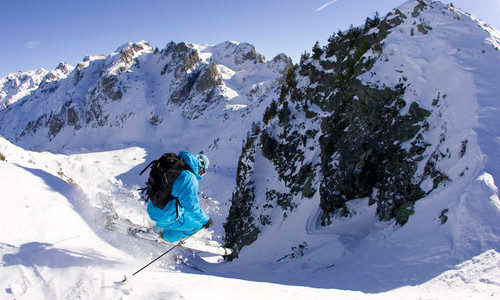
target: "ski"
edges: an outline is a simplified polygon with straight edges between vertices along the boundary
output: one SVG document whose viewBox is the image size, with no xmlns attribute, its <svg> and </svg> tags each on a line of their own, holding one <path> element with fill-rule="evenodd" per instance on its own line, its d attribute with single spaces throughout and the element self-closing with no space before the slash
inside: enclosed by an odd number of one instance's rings
<svg viewBox="0 0 500 300">
<path fill-rule="evenodd" d="M 141 239 L 148 241 L 160 243 L 173 246 L 177 244 L 169 242 L 162 237 L 160 233 L 155 232 L 152 228 L 135 224 L 126 219 L 116 219 L 106 218 L 105 223 L 105 228 L 111 231 L 129 235 Z M 215 241 L 199 239 L 195 237 L 190 237 L 179 244 L 179 246 L 190 250 L 208 253 L 216 255 L 227 256 L 232 254 L 232 250 L 224 247 L 219 243 Z"/>
</svg>

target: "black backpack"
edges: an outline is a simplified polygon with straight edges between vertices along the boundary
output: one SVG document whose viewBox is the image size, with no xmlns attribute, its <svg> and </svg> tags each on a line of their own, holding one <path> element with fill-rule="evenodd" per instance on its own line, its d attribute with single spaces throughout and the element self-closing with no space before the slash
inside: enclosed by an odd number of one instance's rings
<svg viewBox="0 0 500 300">
<path fill-rule="evenodd" d="M 139 190 L 147 194 L 146 202 L 150 199 L 154 205 L 162 210 L 166 206 L 168 202 L 174 199 L 174 198 L 171 194 L 173 184 L 179 175 L 184 170 L 188 170 L 194 173 L 189 166 L 185 163 L 183 159 L 178 156 L 174 153 L 165 153 L 157 160 L 152 161 L 140 174 L 141 176 L 150 166 L 151 168 L 148 181 L 146 183 L 146 187 Z"/>
</svg>

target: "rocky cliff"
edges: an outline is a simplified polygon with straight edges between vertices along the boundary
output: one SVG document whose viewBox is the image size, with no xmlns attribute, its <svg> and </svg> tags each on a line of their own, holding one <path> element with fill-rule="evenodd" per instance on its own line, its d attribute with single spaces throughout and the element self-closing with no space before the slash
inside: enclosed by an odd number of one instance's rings
<svg viewBox="0 0 500 300">
<path fill-rule="evenodd" d="M 400 226 L 405 225 L 414 213 L 416 202 L 453 182 L 455 178 L 463 177 L 469 170 L 464 158 L 474 137 L 470 127 L 457 129 L 454 118 L 460 115 L 467 118 L 467 111 L 456 112 L 460 106 L 470 102 L 470 79 L 461 76 L 467 65 L 481 64 L 481 68 L 487 68 L 482 62 L 487 59 L 498 62 L 498 33 L 478 20 L 452 6 L 430 1 L 409 1 L 385 16 L 368 18 L 363 25 L 333 34 L 326 46 L 314 45 L 312 52 L 303 54 L 299 65 L 288 71 L 279 98 L 268 106 L 259 125 L 249 135 L 239 161 L 237 187 L 226 224 L 226 243 L 238 250 L 254 242 L 258 234 L 270 228 L 288 228 L 286 220 L 300 206 L 310 207 L 311 200 L 319 206 L 318 220 L 309 220 L 310 224 L 327 227 L 335 220 L 354 217 L 359 209 L 351 204 L 360 199 L 367 199 L 367 204 L 375 208 L 378 222 L 394 222 Z M 475 41 L 467 46 L 455 39 Z M 255 171 L 263 168 L 268 169 L 268 174 Z M 482 81 L 480 74 L 475 74 L 475 81 Z M 261 177 L 272 178 L 264 182 Z"/>
</svg>

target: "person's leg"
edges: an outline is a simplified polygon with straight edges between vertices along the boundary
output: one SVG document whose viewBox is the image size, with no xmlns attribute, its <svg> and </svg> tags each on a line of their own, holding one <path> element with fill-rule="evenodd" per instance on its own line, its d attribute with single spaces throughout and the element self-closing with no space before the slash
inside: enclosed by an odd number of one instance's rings
<svg viewBox="0 0 500 300">
<path fill-rule="evenodd" d="M 181 238 L 178 231 L 182 230 L 182 224 L 180 221 L 176 221 L 176 222 L 163 229 L 163 231 L 161 234 L 163 238 L 169 242 L 173 243 L 179 241 Z"/>
<path fill-rule="evenodd" d="M 180 240 L 188 237 L 192 235 L 202 228 L 203 225 L 201 225 L 185 215 L 182 215 L 177 222 L 163 231 L 162 235 L 164 239 L 170 242 L 176 242 Z M 210 227 L 213 222 L 209 224 L 204 224 Z"/>
</svg>

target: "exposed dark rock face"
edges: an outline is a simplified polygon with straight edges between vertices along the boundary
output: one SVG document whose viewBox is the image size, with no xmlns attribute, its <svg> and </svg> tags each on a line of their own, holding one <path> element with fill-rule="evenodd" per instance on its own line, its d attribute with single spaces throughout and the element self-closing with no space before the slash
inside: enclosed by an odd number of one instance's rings
<svg viewBox="0 0 500 300">
<path fill-rule="evenodd" d="M 204 93 L 208 97 L 205 97 L 207 103 L 212 99 L 211 94 L 216 87 L 222 84 L 221 78 L 214 61 L 212 60 L 210 64 L 199 68 L 190 73 L 185 73 L 183 78 L 180 79 L 180 87 L 175 90 L 170 98 L 173 103 L 181 103 L 186 101 L 190 98 L 200 93 Z M 177 71 L 176 74 L 180 74 Z"/>
<path fill-rule="evenodd" d="M 401 144 L 415 137 L 421 129 L 421 125 L 430 112 L 419 107 L 417 103 L 411 103 L 407 114 L 399 113 L 407 104 L 404 99 L 405 84 L 401 83 L 394 89 L 363 85 L 356 77 L 370 70 L 381 52 L 381 43 L 393 27 L 401 23 L 405 16 L 397 12 L 386 20 L 368 19 L 364 28 L 354 28 L 330 38 L 330 42 L 324 49 L 315 45 L 312 58 L 308 55 L 303 56 L 300 67 L 297 72 L 289 74 L 287 82 L 283 87 L 277 117 L 279 141 L 271 138 L 266 128 L 261 137 L 263 153 L 273 161 L 280 176 L 287 184 L 294 195 L 302 191 L 302 196 L 311 197 L 315 189 L 311 186 L 318 167 L 320 172 L 319 190 L 325 225 L 333 212 L 349 217 L 349 212 L 345 205 L 346 201 L 357 198 L 370 197 L 372 203 L 377 202 L 379 219 L 384 220 L 395 218 L 398 223 L 403 224 L 409 219 L 402 207 L 409 211 L 414 202 L 425 194 L 413 177 L 420 157 L 414 157 L 417 152 L 422 153 L 425 148 L 411 149 L 409 153 L 401 148 Z M 315 165 L 305 160 L 303 151 L 312 150 L 319 144 L 320 150 L 320 163 Z M 306 123 L 290 122 L 293 116 L 303 112 L 312 124 L 319 124 L 320 132 L 306 128 Z M 310 84 L 302 88 L 296 86 L 296 75 L 309 79 Z M 289 170 L 281 166 L 300 161 L 301 168 Z M 309 108 L 320 107 L 322 117 L 318 117 L 318 111 Z M 373 28 L 379 29 L 376 33 L 367 34 Z M 268 151 L 269 145 L 278 151 Z M 369 51 L 373 52 L 371 56 L 363 56 Z M 311 145 L 311 149 L 303 148 L 307 145 Z"/>
<path fill-rule="evenodd" d="M 157 115 L 154 115 L 150 117 L 149 121 L 151 125 L 156 126 L 157 126 L 163 122 L 163 119 L 161 118 Z"/>
<path fill-rule="evenodd" d="M 102 105 L 105 101 L 95 88 L 89 94 L 84 101 L 84 106 L 86 109 L 85 115 L 86 117 L 86 125 L 94 122 L 98 123 L 96 125 L 101 127 L 106 125 L 108 118 L 105 114 Z"/>
<path fill-rule="evenodd" d="M 120 61 L 124 64 L 119 69 L 118 75 L 119 74 L 126 71 L 126 70 L 130 69 L 131 66 L 135 65 L 139 67 L 139 63 L 137 59 L 139 52 L 147 50 L 152 47 L 148 43 L 143 41 L 144 42 L 135 43 L 131 43 L 129 42 L 127 47 L 123 47 L 123 48 L 120 52 Z"/>
<path fill-rule="evenodd" d="M 420 107 L 415 103 L 411 104 L 408 115 L 400 115 L 397 106 L 391 106 L 392 103 L 405 102 L 401 98 L 401 92 L 389 90 L 379 90 L 358 86 L 358 100 L 347 103 L 343 101 L 338 104 L 342 105 L 333 109 L 334 113 L 322 121 L 322 134 L 319 139 L 321 150 L 321 168 L 323 179 L 320 186 L 321 206 L 327 219 L 331 212 L 339 210 L 344 215 L 350 215 L 345 206 L 345 201 L 352 199 L 366 197 L 370 197 L 372 203 L 376 202 L 380 220 L 388 220 L 395 217 L 399 223 L 403 224 L 407 221 L 406 217 L 400 217 L 396 212 L 402 206 L 416 201 L 425 194 L 420 190 L 418 182 L 412 182 L 418 160 L 413 159 L 414 155 L 401 148 L 400 144 L 414 137 L 421 129 L 418 123 L 423 122 L 430 113 Z"/>
<path fill-rule="evenodd" d="M 198 52 L 192 50 L 187 53 L 184 64 L 184 71 L 187 72 L 194 67 L 198 63 L 199 59 Z"/>
<path fill-rule="evenodd" d="M 421 14 L 419 13 L 425 9 L 426 9 L 427 5 L 424 1 L 418 1 L 418 5 L 416 6 L 415 7 L 412 13 L 412 17 L 416 18 L 417 17 Z"/>
<path fill-rule="evenodd" d="M 240 65 L 246 62 L 246 61 L 250 61 L 254 63 L 263 63 L 265 62 L 265 58 L 261 55 L 257 53 L 254 47 L 248 44 L 244 43 L 237 46 L 235 52 L 235 63 L 239 65 Z"/>
<path fill-rule="evenodd" d="M 201 93 L 214 88 L 218 85 L 222 85 L 222 81 L 221 78 L 214 61 L 212 60 L 209 66 L 203 70 L 202 70 L 200 75 L 197 81 L 196 82 L 196 90 Z"/>
<path fill-rule="evenodd" d="M 201 73 L 199 70 L 188 75 L 186 74 L 185 80 L 182 81 L 180 85 L 172 94 L 170 98 L 170 100 L 174 103 L 181 103 L 188 98 L 191 92 L 193 87 L 197 81 Z"/>
<path fill-rule="evenodd" d="M 178 44 L 172 42 L 167 45 L 166 49 L 162 51 L 162 55 L 169 60 L 162 69 L 161 76 L 169 73 L 174 74 L 176 81 L 175 86 L 169 99 L 172 103 L 178 104 L 184 106 L 184 116 L 189 119 L 194 119 L 200 116 L 210 105 L 214 104 L 221 99 L 217 92 L 217 88 L 222 85 L 222 79 L 213 60 L 208 64 L 201 64 L 197 50 L 183 42 Z"/>
<path fill-rule="evenodd" d="M 74 130 L 79 130 L 82 126 L 79 116 L 79 115 L 74 107 L 70 107 L 67 112 L 67 121 L 68 125 L 72 126 L 76 129 Z"/>
<path fill-rule="evenodd" d="M 101 81 L 102 89 L 104 92 L 111 100 L 116 101 L 121 99 L 123 95 L 120 89 L 117 85 L 117 80 L 116 76 L 111 76 L 109 77 L 103 77 Z"/>
<path fill-rule="evenodd" d="M 239 159 L 237 171 L 237 188 L 232 197 L 232 205 L 226 223 L 223 224 L 226 234 L 224 237 L 224 241 L 227 247 L 233 248 L 233 255 L 227 259 L 231 260 L 238 257 L 239 250 L 243 247 L 252 243 L 256 240 L 260 230 L 254 224 L 254 219 L 252 211 L 255 200 L 255 193 L 253 164 L 255 160 L 256 143 L 260 132 L 258 125 L 254 125 L 251 134 L 249 134 L 245 143 L 242 148 L 242 152 Z"/>
<path fill-rule="evenodd" d="M 22 137 L 27 135 L 28 134 L 35 134 L 40 128 L 45 126 L 46 127 L 48 117 L 47 114 L 43 114 L 35 121 L 29 121 L 25 129 L 25 130 L 22 131 L 20 135 Z"/>
<path fill-rule="evenodd" d="M 81 129 L 82 125 L 80 118 L 81 113 L 77 112 L 78 107 L 73 104 L 72 101 L 67 101 L 63 106 L 60 111 L 56 114 L 52 114 L 50 115 L 44 114 L 35 121 L 30 121 L 26 127 L 20 135 L 22 137 L 28 135 L 34 135 L 42 128 L 48 128 L 48 135 L 47 137 L 49 140 L 61 132 L 67 124 L 77 130 Z"/>
<path fill-rule="evenodd" d="M 164 57 L 170 57 L 169 63 L 165 64 L 161 72 L 161 75 L 168 73 L 174 72 L 176 78 L 181 78 L 185 76 L 187 72 L 191 69 L 198 63 L 199 59 L 198 52 L 194 49 L 188 46 L 186 43 L 182 42 L 178 44 L 174 42 L 170 42 L 161 52 Z"/>
</svg>

